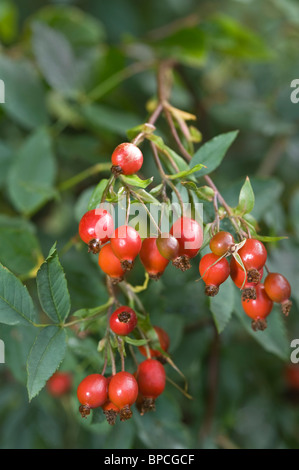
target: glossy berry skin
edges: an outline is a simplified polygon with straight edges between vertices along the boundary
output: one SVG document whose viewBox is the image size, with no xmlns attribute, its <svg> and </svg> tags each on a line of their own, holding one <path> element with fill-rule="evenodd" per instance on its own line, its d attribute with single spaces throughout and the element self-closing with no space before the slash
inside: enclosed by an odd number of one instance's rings
<svg viewBox="0 0 299 470">
<path fill-rule="evenodd" d="M 169 262 L 169 261 L 161 255 L 157 247 L 156 242 L 157 238 L 147 238 L 143 240 L 141 249 L 139 255 L 141 261 L 146 271 L 152 279 L 158 280 L 164 272 Z"/>
<path fill-rule="evenodd" d="M 291 287 L 288 281 L 282 274 L 276 273 L 269 273 L 266 277 L 264 282 L 265 290 L 268 296 L 273 302 L 280 303 L 284 301 L 289 299 L 291 295 Z"/>
<path fill-rule="evenodd" d="M 203 239 L 203 232 L 201 227 L 198 222 L 191 218 L 187 217 L 181 217 L 175 221 L 170 230 L 170 234 L 174 236 L 178 240 L 179 244 L 179 256 L 185 255 L 191 258 L 195 257 L 199 250 L 202 245 Z"/>
<path fill-rule="evenodd" d="M 138 385 L 135 377 L 131 374 L 125 371 L 121 371 L 112 376 L 108 388 L 108 395 L 109 399 L 120 411 L 120 416 L 121 422 L 131 418 L 132 414 L 130 408 L 136 401 L 138 394 Z"/>
<path fill-rule="evenodd" d="M 111 160 L 113 165 L 112 170 L 115 173 L 126 175 L 131 175 L 137 172 L 141 169 L 143 162 L 143 155 L 140 149 L 135 145 L 131 143 L 125 143 L 121 144 L 117 146 L 112 154 Z"/>
<path fill-rule="evenodd" d="M 244 311 L 253 321 L 252 326 L 254 330 L 260 329 L 262 330 L 266 328 L 267 324 L 265 320 L 267 316 L 271 313 L 273 305 L 273 301 L 269 298 L 262 283 L 258 283 L 255 288 L 256 292 L 256 299 L 248 300 L 242 300 L 242 306 Z"/>
<path fill-rule="evenodd" d="M 77 389 L 77 396 L 79 401 L 82 405 L 92 409 L 95 408 L 100 407 L 108 400 L 107 379 L 103 375 L 99 374 L 90 374 L 82 380 Z"/>
<path fill-rule="evenodd" d="M 92 240 L 98 240 L 100 244 L 106 243 L 110 238 L 114 231 L 114 225 L 113 218 L 107 210 L 99 208 L 99 209 L 90 210 L 84 214 L 79 223 L 79 235 L 82 240 L 87 244 Z"/>
<path fill-rule="evenodd" d="M 267 252 L 265 247 L 261 241 L 255 239 L 249 238 L 242 247 L 238 250 L 238 254 L 239 254 L 245 267 L 246 271 L 253 269 L 259 270 L 264 267 L 267 259 Z"/>
<path fill-rule="evenodd" d="M 98 263 L 103 272 L 112 278 L 116 282 L 122 280 L 125 273 L 125 270 L 122 268 L 120 260 L 116 257 L 111 247 L 111 242 L 102 247 L 99 254 Z"/>
<path fill-rule="evenodd" d="M 109 322 L 111 330 L 117 335 L 121 336 L 125 336 L 129 334 L 134 330 L 137 325 L 137 316 L 135 312 L 132 308 L 125 306 L 121 306 L 114 311 L 111 316 Z"/>
<path fill-rule="evenodd" d="M 170 339 L 168 335 L 165 330 L 158 326 L 153 327 L 156 333 L 157 334 L 161 349 L 166 352 L 168 351 L 170 343 Z M 161 351 L 150 348 L 150 353 L 151 357 L 160 357 L 161 355 Z M 147 356 L 146 352 L 146 348 L 143 346 L 139 346 L 138 348 L 141 354 L 146 357 Z"/>
<path fill-rule="evenodd" d="M 124 270 L 129 270 L 133 267 L 133 263 L 136 257 L 139 253 L 141 249 L 142 243 L 141 238 L 138 232 L 132 227 L 128 225 L 124 225 L 117 228 L 114 233 L 111 239 L 111 247 L 115 256 L 119 259 Z"/>
<path fill-rule="evenodd" d="M 54 397 L 60 397 L 67 394 L 71 389 L 73 380 L 72 381 L 72 376 L 69 372 L 65 372 L 59 371 L 53 374 L 47 382 L 46 386 L 48 393 Z"/>
<path fill-rule="evenodd" d="M 233 237 L 229 232 L 223 231 L 219 231 L 211 238 L 209 246 L 212 252 L 219 257 L 222 256 L 229 251 L 232 246 L 234 246 L 235 242 Z"/>
<path fill-rule="evenodd" d="M 140 394 L 145 398 L 155 399 L 162 394 L 165 388 L 166 380 L 166 375 L 164 367 L 160 362 L 154 359 L 147 359 L 140 363 L 138 367 L 137 374 L 137 380 Z"/>
<path fill-rule="evenodd" d="M 230 266 L 226 258 L 220 258 L 213 253 L 208 253 L 202 257 L 199 264 L 199 271 L 202 278 L 206 286 L 205 293 L 209 296 L 213 296 L 217 294 L 219 290 L 219 286 L 227 279 L 230 273 Z"/>
<path fill-rule="evenodd" d="M 178 241 L 175 237 L 168 233 L 162 233 L 156 240 L 157 249 L 162 256 L 168 260 L 175 260 L 179 255 L 180 246 Z"/>
</svg>

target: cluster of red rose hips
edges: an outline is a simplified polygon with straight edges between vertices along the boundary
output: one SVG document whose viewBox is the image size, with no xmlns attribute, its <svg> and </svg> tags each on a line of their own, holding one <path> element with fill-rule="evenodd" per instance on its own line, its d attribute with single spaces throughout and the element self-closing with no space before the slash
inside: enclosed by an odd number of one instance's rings
<svg viewBox="0 0 299 470">
<path fill-rule="evenodd" d="M 210 240 L 210 245 L 211 252 L 203 256 L 200 261 L 199 270 L 206 287 L 205 291 L 207 295 L 212 296 L 216 295 L 219 290 L 219 286 L 230 276 L 234 283 L 242 292 L 242 306 L 245 312 L 252 320 L 252 326 L 253 330 L 264 330 L 267 326 L 266 317 L 271 313 L 274 302 L 281 304 L 282 312 L 287 316 L 293 303 L 290 301 L 291 289 L 289 282 L 282 274 L 278 273 L 268 272 L 263 283 L 262 281 L 264 269 L 266 265 L 267 256 L 267 252 L 263 243 L 257 239 L 249 238 L 245 239 L 237 245 L 233 237 L 229 232 L 223 231 L 219 231 Z M 230 255 L 232 255 L 230 262 L 226 259 Z"/>
<path fill-rule="evenodd" d="M 163 363 L 161 353 L 157 350 L 149 349 L 150 357 L 139 363 L 136 372 L 133 374 L 123 370 L 107 377 L 101 374 L 91 374 L 84 378 L 77 388 L 77 393 L 78 399 L 81 404 L 79 408 L 82 417 L 86 417 L 92 409 L 101 407 L 109 424 L 114 425 L 118 415 L 121 421 L 125 421 L 131 418 L 132 414 L 131 408 L 134 403 L 141 415 L 149 411 L 155 410 L 155 400 L 161 395 L 164 390 L 166 382 L 166 375 Z M 121 306 L 114 311 L 110 317 L 109 322 L 110 328 L 112 332 L 119 336 L 125 336 L 129 334 L 136 328 L 138 321 L 135 311 L 129 307 L 125 306 Z M 167 351 L 169 344 L 169 339 L 167 333 L 159 327 L 155 327 L 156 332 L 159 340 L 161 349 Z M 139 349 L 142 355 L 146 356 L 146 349 L 140 345 Z"/>
<path fill-rule="evenodd" d="M 138 232 L 127 224 L 114 228 L 113 218 L 107 210 L 99 208 L 85 212 L 79 224 L 79 235 L 93 253 L 98 254 L 98 263 L 103 272 L 115 283 L 122 281 L 127 271 L 131 270 L 138 255 L 149 277 L 156 280 L 162 276 L 170 260 L 175 267 L 185 271 L 191 267 L 190 260 L 197 255 L 203 243 L 203 232 L 200 224 L 191 217 L 184 214 L 174 222 L 168 233 L 161 233 L 156 237 L 149 237 L 142 240 Z M 280 303 L 284 314 L 288 315 L 291 305 L 290 296 L 291 292 L 290 285 L 285 277 L 278 273 L 268 273 L 264 281 L 262 279 L 267 257 L 267 250 L 261 241 L 251 238 L 246 238 L 237 243 L 229 232 L 219 231 L 210 239 L 210 252 L 201 257 L 199 267 L 201 278 L 204 282 L 206 295 L 211 297 L 217 295 L 220 285 L 224 283 L 229 276 L 242 292 L 242 305 L 245 312 L 252 320 L 252 326 L 255 331 L 266 329 L 266 317 L 270 314 L 274 302 Z M 107 378 L 100 374 L 90 374 L 78 386 L 78 396 L 82 416 L 89 414 L 91 409 L 102 407 L 109 423 L 113 424 L 118 414 L 122 422 L 132 416 L 131 406 L 135 403 L 141 414 L 153 409 L 155 400 L 164 391 L 166 376 L 162 361 L 157 359 L 151 350 L 151 356 L 139 364 L 136 373 L 132 374 L 123 370 Z M 112 172 L 115 177 L 122 175 L 131 175 L 140 170 L 143 162 L 143 155 L 139 148 L 131 143 L 123 143 L 116 148 L 112 155 Z M 110 328 L 113 333 L 119 336 L 129 335 L 137 326 L 137 315 L 131 308 L 124 306 L 116 310 L 110 317 Z M 166 352 L 168 345 L 159 336 L 161 348 Z M 162 357 L 159 352 L 158 359 Z"/>
</svg>

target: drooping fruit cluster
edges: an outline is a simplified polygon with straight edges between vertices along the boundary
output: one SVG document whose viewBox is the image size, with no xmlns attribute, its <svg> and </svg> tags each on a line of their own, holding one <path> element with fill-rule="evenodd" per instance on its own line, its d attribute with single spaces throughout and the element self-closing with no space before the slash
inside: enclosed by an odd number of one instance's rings
<svg viewBox="0 0 299 470">
<path fill-rule="evenodd" d="M 141 415 L 148 411 L 155 411 L 155 400 L 164 390 L 166 382 L 166 374 L 162 363 L 158 360 L 162 355 L 160 351 L 153 350 L 149 347 L 144 347 L 140 346 L 139 348 L 142 355 L 148 356 L 147 348 L 153 358 L 149 358 L 139 364 L 135 373 L 132 374 L 124 370 L 117 372 L 114 370 L 111 376 L 106 377 L 102 374 L 96 373 L 86 376 L 79 384 L 77 390 L 77 396 L 80 403 L 79 410 L 83 418 L 87 417 L 92 409 L 101 408 L 109 424 L 114 425 L 118 416 L 121 421 L 126 421 L 132 417 L 132 407 L 136 402 L 136 406 Z M 136 312 L 131 308 L 125 305 L 119 307 L 110 315 L 109 322 L 109 326 L 112 333 L 119 339 L 124 337 L 135 331 L 138 324 L 138 318 Z M 166 332 L 161 328 L 156 326 L 155 331 L 160 342 L 161 349 L 164 351 L 168 350 L 169 344 L 169 338 Z M 115 359 L 111 359 L 113 363 Z"/>
<path fill-rule="evenodd" d="M 271 313 L 274 302 L 280 303 L 284 314 L 288 315 L 292 304 L 290 300 L 291 290 L 290 285 L 286 278 L 282 275 L 277 273 L 268 273 L 263 284 L 262 280 L 267 257 L 267 251 L 263 243 L 257 239 L 249 238 L 245 239 L 239 243 L 235 243 L 233 236 L 229 232 L 219 231 L 211 239 L 209 244 L 211 252 L 204 255 L 201 259 L 199 265 L 199 270 L 201 277 L 205 284 L 205 293 L 209 296 L 215 296 L 219 291 L 219 287 L 230 276 L 234 283 L 242 292 L 241 296 L 242 306 L 244 311 L 252 320 L 252 327 L 254 331 L 263 330 L 267 327 L 266 317 Z M 231 255 L 230 263 L 226 258 Z"/>
</svg>

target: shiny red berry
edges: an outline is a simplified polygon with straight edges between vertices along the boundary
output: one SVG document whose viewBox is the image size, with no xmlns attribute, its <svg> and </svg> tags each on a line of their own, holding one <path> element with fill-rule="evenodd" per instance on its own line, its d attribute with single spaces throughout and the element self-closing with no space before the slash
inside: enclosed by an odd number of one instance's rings
<svg viewBox="0 0 299 470">
<path fill-rule="evenodd" d="M 120 281 L 124 278 L 125 271 L 122 267 L 120 260 L 116 257 L 111 247 L 111 242 L 102 247 L 99 254 L 98 263 L 103 272 L 109 276 L 113 280 L 114 284 Z"/>
<path fill-rule="evenodd" d="M 97 254 L 100 250 L 100 246 L 105 243 L 109 240 L 114 231 L 114 225 L 113 218 L 109 212 L 105 209 L 99 208 L 88 211 L 84 214 L 79 223 L 79 235 L 82 240 L 89 246 L 89 250 Z"/>
<path fill-rule="evenodd" d="M 255 287 L 258 282 L 249 282 L 247 278 L 247 272 L 245 272 L 232 256 L 230 263 L 230 274 L 231 278 L 236 286 L 240 289 L 242 289 L 242 300 L 251 299 L 256 299 L 256 294 Z M 263 276 L 263 267 L 258 272 L 261 280 Z"/>
<path fill-rule="evenodd" d="M 126 271 L 132 269 L 136 256 L 138 255 L 141 249 L 142 243 L 141 238 L 138 232 L 132 227 L 128 225 L 124 225 L 117 228 L 111 238 L 111 247 L 116 257 L 120 260 L 122 268 Z"/>
<path fill-rule="evenodd" d="M 143 162 L 143 155 L 140 149 L 135 145 L 131 143 L 126 143 L 121 144 L 117 146 L 112 154 L 111 160 L 112 162 L 112 172 L 117 176 L 120 174 L 127 175 L 131 175 L 139 171 L 142 166 Z"/>
<path fill-rule="evenodd" d="M 137 325 L 137 316 L 135 312 L 132 308 L 125 306 L 121 306 L 114 311 L 111 316 L 109 322 L 111 330 L 117 335 L 121 336 L 125 336 L 129 334 L 134 330 Z"/>
<path fill-rule="evenodd" d="M 175 221 L 170 230 L 170 234 L 174 236 L 178 240 L 179 244 L 179 251 L 178 258 L 173 261 L 174 265 L 183 271 L 191 267 L 189 260 L 197 255 L 199 250 L 202 245 L 203 241 L 203 233 L 201 225 L 195 220 L 191 218 L 187 217 L 181 217 Z"/>
<path fill-rule="evenodd" d="M 111 379 L 108 388 L 108 393 L 109 399 L 120 411 L 120 418 L 122 422 L 132 417 L 132 412 L 130 408 L 135 402 L 137 398 L 138 394 L 138 385 L 135 377 L 131 374 L 125 371 L 122 371 L 115 374 Z"/>
<path fill-rule="evenodd" d="M 248 238 L 245 243 L 238 251 L 240 257 L 247 272 L 247 278 L 249 282 L 259 282 L 260 279 L 258 271 L 263 268 L 266 262 L 267 258 L 267 252 L 265 247 L 262 242 L 256 239 Z"/>
<path fill-rule="evenodd" d="M 199 271 L 202 278 L 206 286 L 205 289 L 205 294 L 209 296 L 215 296 L 219 291 L 219 287 L 228 277 L 230 273 L 230 267 L 228 262 L 226 258 L 221 258 L 213 253 L 208 253 L 202 257 L 199 264 Z"/>
<path fill-rule="evenodd" d="M 170 344 L 170 340 L 169 336 L 165 330 L 158 326 L 153 326 L 154 329 L 157 335 L 160 346 L 163 351 L 167 352 L 169 348 Z M 150 353 L 151 357 L 161 357 L 162 355 L 160 351 L 159 350 L 150 348 Z M 146 349 L 144 346 L 139 346 L 138 348 L 141 354 L 146 357 L 147 356 Z"/>
<path fill-rule="evenodd" d="M 138 384 L 139 392 L 143 399 L 141 404 L 139 404 L 139 410 L 141 414 L 151 410 L 155 410 L 155 401 L 163 392 L 165 388 L 166 382 L 166 375 L 164 367 L 160 362 L 154 359 L 147 359 L 139 364 L 136 376 Z"/>
<path fill-rule="evenodd" d="M 90 413 L 90 409 L 101 407 L 108 399 L 107 389 L 108 385 L 107 380 L 103 375 L 94 373 L 89 375 L 82 380 L 77 389 L 77 395 L 78 399 L 81 405 L 79 409 L 81 413 L 82 417 L 84 417 Z"/>
<path fill-rule="evenodd" d="M 230 232 L 222 231 L 218 231 L 211 239 L 209 245 L 212 252 L 216 255 L 220 257 L 222 256 L 230 250 L 235 244 L 235 242 L 233 237 Z"/>
<path fill-rule="evenodd" d="M 267 276 L 264 281 L 265 290 L 268 296 L 273 302 L 280 303 L 284 314 L 287 315 L 289 314 L 292 304 L 290 300 L 291 292 L 291 288 L 290 284 L 286 278 L 282 274 L 278 273 L 274 273 L 270 272 Z"/>
<path fill-rule="evenodd" d="M 252 319 L 252 327 L 254 331 L 259 330 L 264 330 L 267 326 L 266 317 L 271 313 L 273 305 L 273 301 L 269 298 L 262 283 L 258 283 L 255 288 L 256 292 L 256 299 L 242 300 L 242 306 L 246 315 Z"/>
<path fill-rule="evenodd" d="M 50 378 L 47 382 L 46 386 L 47 390 L 50 394 L 51 395 L 55 397 L 58 397 L 62 396 L 66 394 L 71 390 L 73 381 L 72 376 L 69 372 L 56 371 Z"/>
<path fill-rule="evenodd" d="M 172 235 L 168 233 L 163 233 L 156 239 L 156 243 L 159 253 L 165 258 L 172 261 L 176 259 L 179 255 L 180 246 L 178 240 Z"/>
<path fill-rule="evenodd" d="M 157 247 L 156 242 L 157 238 L 147 238 L 143 240 L 141 249 L 139 255 L 141 261 L 150 278 L 153 279 L 158 280 L 164 272 L 169 262 L 169 260 L 163 257 L 160 253 Z"/>
</svg>

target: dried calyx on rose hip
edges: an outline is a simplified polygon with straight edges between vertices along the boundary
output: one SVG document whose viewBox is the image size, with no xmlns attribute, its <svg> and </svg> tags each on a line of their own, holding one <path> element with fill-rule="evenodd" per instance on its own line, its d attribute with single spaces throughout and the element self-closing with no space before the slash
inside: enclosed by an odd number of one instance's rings
<svg viewBox="0 0 299 470">
<path fill-rule="evenodd" d="M 256 292 L 255 287 L 259 282 L 248 282 L 247 272 L 243 270 L 233 256 L 230 261 L 230 276 L 234 283 L 242 292 L 241 296 L 242 300 L 251 299 L 256 299 Z M 259 271 L 260 281 L 263 276 L 263 267 Z"/>
<path fill-rule="evenodd" d="M 82 217 L 79 223 L 79 235 L 83 242 L 87 244 L 90 252 L 96 254 L 100 252 L 101 246 L 107 242 L 110 238 L 114 231 L 114 223 L 113 218 L 107 210 L 102 208 L 98 208 L 86 212 Z"/>
<path fill-rule="evenodd" d="M 137 172 L 141 169 L 143 162 L 143 155 L 140 149 L 133 143 L 126 142 L 117 146 L 113 152 L 111 157 L 112 165 L 111 171 L 116 177 L 122 174 L 125 175 L 131 175 Z"/>
<path fill-rule="evenodd" d="M 288 316 L 292 306 L 292 301 L 290 300 L 291 292 L 291 288 L 290 284 L 286 278 L 282 274 L 270 272 L 266 277 L 264 281 L 265 290 L 268 296 L 272 301 L 281 305 L 281 309 L 284 315 Z"/>
<path fill-rule="evenodd" d="M 225 257 L 220 257 L 212 253 L 206 253 L 201 259 L 199 265 L 199 272 L 205 284 L 205 294 L 212 297 L 218 294 L 220 285 L 225 282 L 228 277 L 230 273 L 230 265 Z"/>
<path fill-rule="evenodd" d="M 177 268 L 183 271 L 185 271 L 191 268 L 190 259 L 194 258 L 198 253 L 202 245 L 203 241 L 203 233 L 201 225 L 195 220 L 187 216 L 183 216 L 176 220 L 173 224 L 170 230 L 170 234 L 177 239 L 179 245 L 179 249 L 178 254 L 176 258 L 172 260 L 172 264 Z"/>
</svg>

